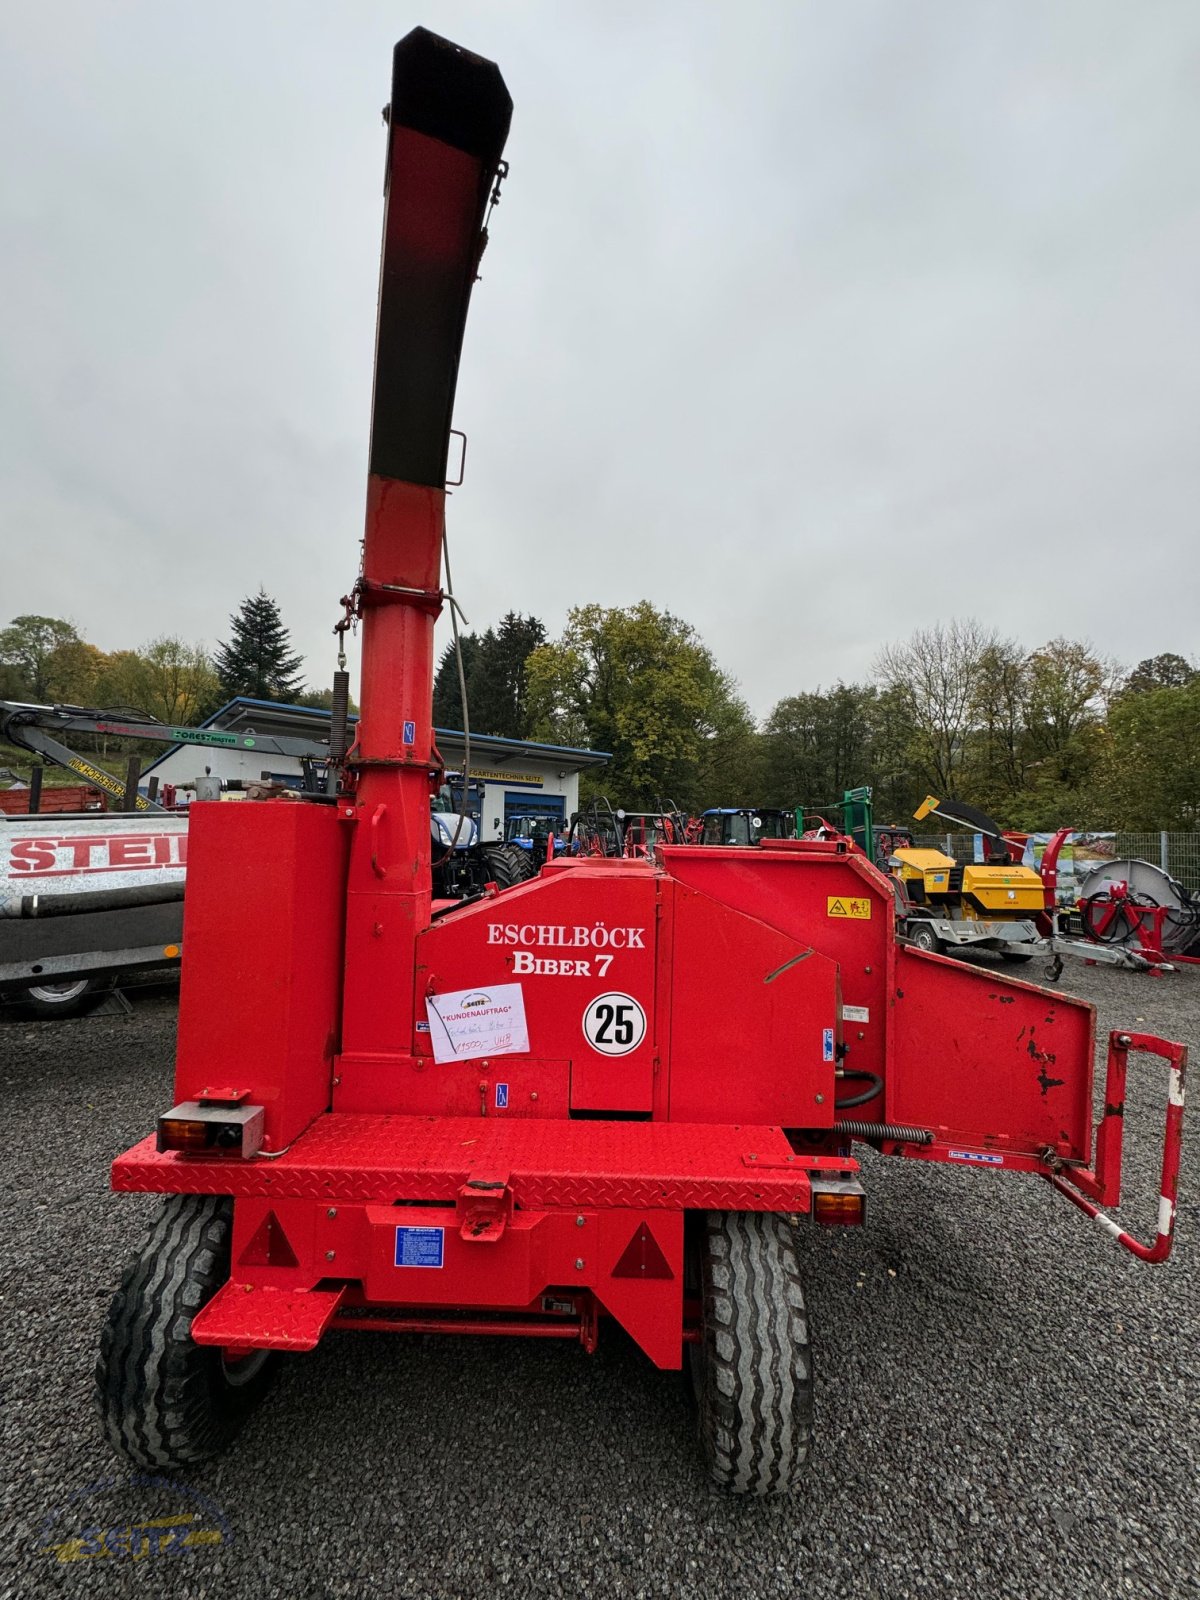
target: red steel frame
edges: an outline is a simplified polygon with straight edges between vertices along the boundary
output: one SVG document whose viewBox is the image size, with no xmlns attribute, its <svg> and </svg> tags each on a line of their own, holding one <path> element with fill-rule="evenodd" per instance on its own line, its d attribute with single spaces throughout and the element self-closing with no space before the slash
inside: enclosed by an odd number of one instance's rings
<svg viewBox="0 0 1200 1600">
<path fill-rule="evenodd" d="M 1119 1196 L 1119 1096 L 1129 1049 L 1156 1049 L 1173 1063 L 1163 1185 L 1173 1204 L 1149 1253 L 1118 1228 L 1120 1243 L 1155 1260 L 1169 1249 L 1183 1101 L 1184 1047 L 1137 1036 L 1109 1048 L 1109 1106 L 1092 1166 L 1093 1011 L 1073 998 L 896 945 L 892 883 L 844 839 L 774 841 L 751 850 L 662 845 L 651 860 L 548 860 L 537 880 L 431 918 L 429 798 L 438 763 L 431 727 L 433 624 L 439 610 L 447 445 L 461 337 L 512 105 L 496 68 L 418 30 L 397 47 L 394 66 L 370 468 L 362 572 L 353 601 L 363 621 L 362 719 L 337 804 L 194 805 L 175 1098 L 264 1108 L 263 1150 L 250 1158 L 160 1152 L 148 1138 L 113 1164 L 115 1189 L 233 1197 L 232 1278 L 192 1323 L 196 1341 L 226 1348 L 311 1349 L 330 1325 L 578 1338 L 592 1349 L 601 1312 L 616 1318 L 660 1367 L 680 1366 L 697 1314 L 684 1288 L 688 1217 L 714 1209 L 810 1214 L 815 1184 L 856 1184 L 855 1138 L 896 1156 L 1040 1173 L 1092 1216 Z M 529 1042 L 438 1055 L 431 1030 L 439 996 L 464 996 L 490 1006 L 497 987 L 518 989 Z M 626 1018 L 620 1039 L 587 1024 L 599 1002 Z"/>
<path fill-rule="evenodd" d="M 1163 946 L 1162 929 L 1171 909 L 1166 907 L 1138 905 L 1130 901 L 1122 890 L 1114 899 L 1104 926 L 1120 911 L 1130 918 L 1139 936 L 1138 942 L 1130 946 L 1131 953 L 1145 960 L 1153 975 L 1160 975 L 1178 965 L 1200 965 L 1200 957 L 1165 953 Z M 1044 891 L 1044 909 L 1038 919 L 1039 932 L 1048 937 L 1057 932 L 1057 865 L 1062 850 L 1076 830 L 1062 827 L 1048 841 L 1042 856 L 1039 871 Z M 1015 832 L 1004 835 L 1021 849 L 1029 835 Z M 1085 919 L 1084 935 L 1090 943 L 1105 942 L 1091 933 Z"/>
<path fill-rule="evenodd" d="M 1108 910 L 1094 934 L 1089 917 L 1083 919 L 1085 937 L 1098 944 L 1104 943 L 1103 933 L 1119 913 L 1129 919 L 1137 935 L 1136 942 L 1129 946 L 1131 951 L 1150 964 L 1151 971 L 1157 975 L 1178 965 L 1200 965 L 1200 958 L 1165 951 L 1163 945 L 1163 928 L 1172 911 L 1170 907 L 1141 905 L 1130 898 L 1126 883 L 1114 883 L 1108 885 Z"/>
<path fill-rule="evenodd" d="M 1105 1110 L 1097 1136 L 1097 1151 L 1094 1171 L 1062 1170 L 1049 1174 L 1055 1188 L 1139 1259 L 1153 1263 L 1165 1261 L 1171 1250 L 1178 1197 L 1178 1179 L 1181 1156 L 1187 1052 L 1186 1047 L 1147 1035 L 1114 1033 L 1110 1039 L 1105 1094 Z M 1143 1244 L 1102 1211 L 1096 1201 L 1118 1202 L 1120 1194 L 1122 1140 L 1128 1056 L 1134 1050 L 1159 1056 L 1168 1062 L 1168 1099 L 1155 1242 L 1151 1245 Z"/>
</svg>

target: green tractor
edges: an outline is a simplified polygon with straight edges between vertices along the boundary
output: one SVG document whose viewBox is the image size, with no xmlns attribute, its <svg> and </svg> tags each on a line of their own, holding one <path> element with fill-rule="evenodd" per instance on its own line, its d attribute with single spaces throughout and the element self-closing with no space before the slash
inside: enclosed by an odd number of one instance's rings
<svg viewBox="0 0 1200 1600">
<path fill-rule="evenodd" d="M 911 847 L 913 840 L 912 829 L 905 825 L 874 825 L 872 791 L 867 785 L 844 791 L 841 801 L 827 808 L 827 815 L 799 809 L 795 812 L 796 835 L 817 834 L 822 827 L 834 830 L 852 839 L 872 862 L 884 872 L 889 872 L 889 861 L 897 849 Z"/>
</svg>

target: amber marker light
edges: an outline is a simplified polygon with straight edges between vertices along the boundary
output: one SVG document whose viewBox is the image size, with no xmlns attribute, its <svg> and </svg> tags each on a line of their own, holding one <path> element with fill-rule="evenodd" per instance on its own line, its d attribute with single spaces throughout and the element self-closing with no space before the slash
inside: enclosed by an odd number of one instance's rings
<svg viewBox="0 0 1200 1600">
<path fill-rule="evenodd" d="M 229 1155 L 247 1157 L 255 1155 L 262 1145 L 265 1118 L 264 1107 L 213 1101 L 194 1101 L 178 1104 L 160 1117 L 157 1126 L 157 1148 L 159 1152 L 172 1151 L 189 1154 Z"/>
<path fill-rule="evenodd" d="M 865 1194 L 838 1190 L 824 1191 L 817 1190 L 813 1196 L 813 1220 L 820 1226 L 861 1226 L 865 1220 Z"/>
</svg>

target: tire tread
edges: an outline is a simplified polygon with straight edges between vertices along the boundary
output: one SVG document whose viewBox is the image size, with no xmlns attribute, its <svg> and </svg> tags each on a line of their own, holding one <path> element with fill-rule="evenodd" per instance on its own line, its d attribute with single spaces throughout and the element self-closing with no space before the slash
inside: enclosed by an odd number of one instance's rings
<svg viewBox="0 0 1200 1600">
<path fill-rule="evenodd" d="M 184 1467 L 210 1458 L 224 1448 L 265 1392 L 271 1377 L 269 1360 L 245 1385 L 235 1389 L 224 1379 L 219 1351 L 195 1345 L 191 1337 L 191 1320 L 228 1278 L 233 1203 L 221 1196 L 179 1195 L 167 1198 L 154 1218 L 143 1245 L 129 1264 L 112 1301 L 102 1332 L 95 1374 L 95 1391 L 103 1431 L 110 1446 L 140 1468 Z"/>
<path fill-rule="evenodd" d="M 736 1493 L 775 1494 L 792 1490 L 808 1457 L 812 1435 L 812 1372 L 807 1313 L 791 1228 L 785 1218 L 773 1214 L 727 1212 L 707 1215 L 701 1244 L 704 1323 L 700 1386 L 700 1437 L 712 1479 Z"/>
</svg>

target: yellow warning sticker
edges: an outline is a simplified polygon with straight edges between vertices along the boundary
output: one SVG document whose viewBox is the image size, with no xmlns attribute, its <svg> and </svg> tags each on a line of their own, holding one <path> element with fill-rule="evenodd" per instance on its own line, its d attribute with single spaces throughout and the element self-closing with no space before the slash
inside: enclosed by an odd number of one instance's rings
<svg viewBox="0 0 1200 1600">
<path fill-rule="evenodd" d="M 853 898 L 842 896 L 842 897 L 827 897 L 827 915 L 832 918 L 843 918 L 861 920 L 871 920 L 872 904 L 870 898 Z"/>
</svg>

